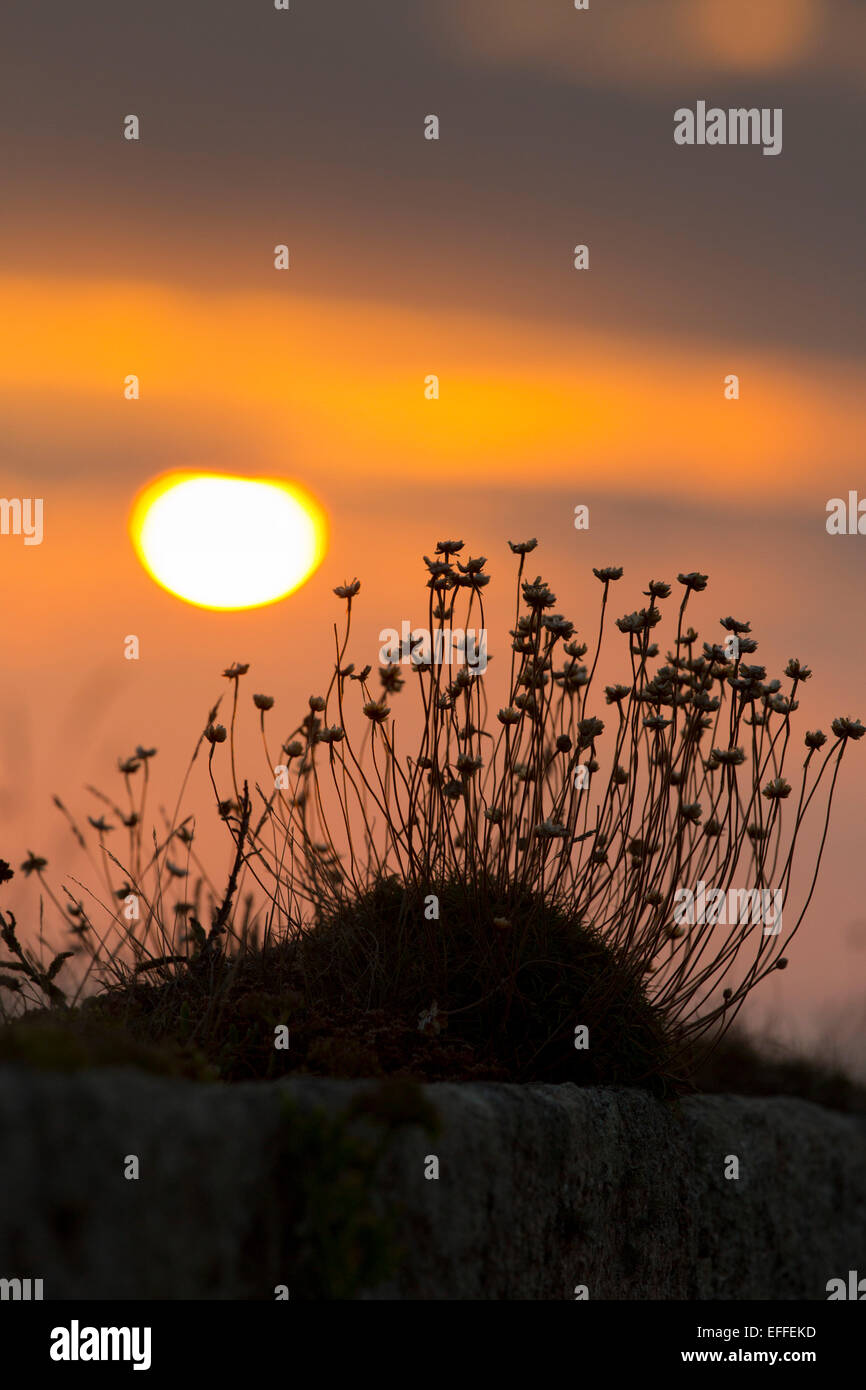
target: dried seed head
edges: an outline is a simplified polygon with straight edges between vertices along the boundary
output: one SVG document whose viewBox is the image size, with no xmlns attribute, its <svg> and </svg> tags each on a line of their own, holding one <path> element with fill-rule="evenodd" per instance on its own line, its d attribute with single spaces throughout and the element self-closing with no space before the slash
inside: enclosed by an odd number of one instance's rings
<svg viewBox="0 0 866 1390">
<path fill-rule="evenodd" d="M 578 721 L 578 748 L 582 749 L 590 745 L 596 737 L 600 736 L 604 729 L 604 722 L 592 716 Z"/>
<path fill-rule="evenodd" d="M 364 715 L 374 723 L 379 725 L 385 722 L 389 716 L 390 710 L 382 701 L 370 701 L 364 703 L 363 710 Z"/>
<path fill-rule="evenodd" d="M 539 838 L 547 840 L 558 839 L 563 839 L 567 837 L 569 832 L 566 826 L 556 822 L 549 818 L 547 818 L 533 828 L 533 834 Z"/>
<path fill-rule="evenodd" d="M 393 694 L 398 692 L 404 687 L 405 681 L 402 675 L 400 665 L 392 664 L 386 667 L 380 667 L 379 672 L 380 682 L 385 692 Z"/>
<path fill-rule="evenodd" d="M 468 557 L 465 566 L 458 561 L 458 569 L 465 575 L 479 575 L 487 561 L 487 557 Z M 437 551 L 439 550 L 439 546 L 437 546 Z"/>
<path fill-rule="evenodd" d="M 607 704 L 620 704 L 631 692 L 631 687 L 620 684 L 610 686 L 605 686 L 605 693 Z"/>
<path fill-rule="evenodd" d="M 741 747 L 736 747 L 731 749 L 723 749 L 713 748 L 712 754 L 716 761 L 723 766 L 737 766 L 742 765 L 745 761 L 745 755 Z"/>
<path fill-rule="evenodd" d="M 30 850 L 27 858 L 20 866 L 21 870 L 28 878 L 31 873 L 40 873 L 47 865 L 48 861 L 44 858 L 36 855 Z M 12 876 L 11 872 L 7 872 L 6 879 Z"/>
<path fill-rule="evenodd" d="M 686 587 L 687 591 L 701 591 L 706 588 L 708 580 L 708 576 L 697 572 L 690 572 L 686 574 L 680 573 L 677 577 L 679 582 Z"/>
<path fill-rule="evenodd" d="M 323 729 L 318 734 L 318 741 L 330 745 L 343 741 L 345 734 L 341 726 L 332 725 Z"/>
<path fill-rule="evenodd" d="M 782 777 L 777 777 L 769 782 L 763 790 L 762 795 L 769 800 L 780 800 L 788 797 L 791 791 L 791 785 Z"/>
<path fill-rule="evenodd" d="M 847 717 L 842 717 L 833 720 L 831 727 L 835 735 L 845 741 L 849 739 L 857 741 L 866 734 L 866 729 L 859 719 L 851 719 Z"/>
<path fill-rule="evenodd" d="M 554 638 L 561 638 L 566 639 L 571 637 L 574 632 L 574 626 L 572 622 L 560 614 L 546 615 L 542 620 L 543 626 L 551 633 Z"/>
<path fill-rule="evenodd" d="M 807 680 L 811 677 L 812 673 L 811 669 L 807 666 L 803 665 L 798 659 L 791 658 L 786 665 L 784 674 L 789 678 L 801 681 Z"/>
<path fill-rule="evenodd" d="M 556 601 L 555 596 L 541 577 L 537 576 L 534 582 L 524 581 L 521 586 L 525 603 L 537 613 L 546 608 L 553 607 Z"/>
</svg>

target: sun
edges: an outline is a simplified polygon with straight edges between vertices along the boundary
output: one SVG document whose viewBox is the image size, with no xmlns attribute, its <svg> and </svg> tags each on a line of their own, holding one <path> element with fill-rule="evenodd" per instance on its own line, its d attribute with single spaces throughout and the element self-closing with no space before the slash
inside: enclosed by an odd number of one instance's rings
<svg viewBox="0 0 866 1390">
<path fill-rule="evenodd" d="M 174 473 L 156 479 L 137 496 L 130 516 L 130 531 L 135 549 L 146 571 L 164 588 L 192 605 L 219 610 L 245 609 L 277 602 L 301 586 L 319 566 L 326 550 L 327 529 L 324 512 L 299 486 L 281 480 L 198 473 Z"/>
</svg>

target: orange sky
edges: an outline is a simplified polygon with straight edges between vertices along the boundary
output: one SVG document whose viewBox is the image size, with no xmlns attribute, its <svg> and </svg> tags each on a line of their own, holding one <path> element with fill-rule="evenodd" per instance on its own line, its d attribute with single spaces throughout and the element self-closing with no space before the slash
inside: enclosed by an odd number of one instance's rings
<svg viewBox="0 0 866 1390">
<path fill-rule="evenodd" d="M 863 458 L 864 338 L 863 185 L 850 161 L 850 133 L 863 127 L 862 5 L 856 0 L 632 0 L 578 14 L 568 5 L 528 7 L 520 0 L 436 0 L 294 6 L 288 14 L 210 0 L 128 7 L 92 0 L 84 27 L 77 7 L 61 7 L 47 26 L 40 6 L 13 4 L 0 109 L 9 160 L 0 237 L 2 497 L 43 497 L 45 541 L 37 548 L 0 535 L 4 659 L 0 679 L 0 854 L 18 863 L 29 848 L 47 854 L 57 879 L 80 868 L 50 796 L 95 814 L 85 783 L 111 784 L 117 756 L 146 741 L 161 749 L 153 775 L 167 804 L 229 661 L 252 661 L 251 687 L 276 695 L 275 717 L 291 719 L 329 678 L 334 584 L 361 577 L 353 659 L 375 662 L 379 629 L 418 619 L 422 553 L 455 532 L 490 560 L 490 684 L 513 609 L 507 539 L 539 536 L 538 565 L 585 636 L 594 625 L 598 592 L 591 565 L 624 564 L 621 612 L 641 606 L 646 580 L 696 568 L 710 573 L 705 625 L 728 613 L 752 618 L 768 666 L 798 654 L 816 669 L 803 698 L 803 721 L 826 728 L 837 713 L 866 717 L 864 537 L 827 537 L 826 500 L 866 486 Z M 313 580 L 283 603 L 242 614 L 195 610 L 157 587 L 137 562 L 126 531 L 130 506 L 142 485 L 174 468 L 294 478 L 316 496 L 330 519 L 330 549 Z M 856 748 L 844 771 L 824 874 L 791 966 L 764 995 L 792 1027 L 863 999 L 862 757 Z M 785 109 L 785 151 L 676 149 L 672 112 L 698 99 Z M 33 883 L 12 885 L 22 921 L 38 920 Z M 132 147 L 120 134 L 124 112 L 141 113 L 142 142 Z M 425 112 L 442 115 L 442 140 L 423 141 Z M 274 245 L 291 245 L 291 271 L 272 269 Z M 590 271 L 572 269 L 572 246 L 590 245 Z M 590 503 L 590 531 L 573 530 L 575 504 Z M 141 661 L 122 659 L 127 633 L 140 636 Z M 139 376 L 141 400 L 123 400 L 124 378 Z M 220 873 L 226 846 L 201 832 Z M 740 400 L 724 399 L 727 374 L 740 376 Z M 440 400 L 423 398 L 428 375 L 439 376 Z"/>
<path fill-rule="evenodd" d="M 530 474 L 551 486 L 581 478 L 621 490 L 649 492 L 776 497 L 825 474 L 828 458 L 845 478 L 861 461 L 861 371 L 845 362 L 687 342 L 673 336 L 607 332 L 451 312 L 409 311 L 390 304 L 319 300 L 298 294 L 275 274 L 271 294 L 199 293 L 125 283 L 5 277 L 0 283 L 7 332 L 0 347 L 0 385 L 12 425 L 39 435 L 46 483 L 63 476 L 63 459 L 70 447 L 85 451 L 90 440 L 158 429 L 181 436 L 179 465 L 213 466 L 231 441 L 233 466 L 242 471 L 291 470 L 313 485 L 318 477 L 333 483 L 343 475 L 389 480 L 432 473 L 446 482 L 471 474 L 474 481 L 523 486 Z M 139 487 L 158 469 L 135 472 L 122 456 L 110 473 Z M 140 401 L 124 401 L 122 384 L 130 372 L 140 377 Z M 740 377 L 740 400 L 725 400 L 724 383 L 729 371 Z M 437 374 L 441 398 L 425 400 L 425 378 Z M 16 473 L 14 442 L 6 477 Z M 208 455 L 209 438 L 219 439 L 215 457 Z M 190 434 L 198 457 L 185 454 Z"/>
<path fill-rule="evenodd" d="M 771 673 L 795 654 L 810 662 L 816 674 L 803 693 L 802 727 L 827 727 L 836 714 L 863 715 L 866 664 L 856 640 L 863 614 L 859 537 L 829 537 L 824 530 L 819 488 L 812 517 L 778 513 L 763 503 L 752 507 L 623 499 L 605 491 L 462 488 L 409 484 L 328 492 L 332 547 L 318 574 L 286 602 L 243 613 L 208 612 L 179 601 L 155 585 L 138 564 L 125 533 L 125 498 L 82 498 L 67 482 L 51 491 L 43 546 L 28 549 L 8 536 L 3 541 L 6 661 L 0 684 L 0 806 L 6 855 L 19 863 L 29 848 L 48 856 L 53 884 L 74 875 L 94 887 L 92 867 L 83 863 L 50 798 L 56 791 L 80 818 L 101 810 L 86 783 L 119 794 L 116 760 L 144 741 L 160 748 L 153 770 L 157 804 L 173 807 L 184 770 L 210 705 L 229 688 L 219 673 L 234 659 L 252 663 L 243 691 L 242 775 L 263 778 L 264 768 L 250 696 L 254 690 L 274 695 L 273 734 L 284 737 L 302 716 L 308 695 L 325 690 L 330 673 L 331 625 L 341 614 L 331 588 L 356 574 L 362 579 L 349 655 L 359 665 L 376 662 L 380 628 L 423 620 L 424 574 L 420 558 L 445 532 L 465 535 L 469 552 L 487 554 L 494 581 L 486 592 L 492 661 L 488 675 L 491 705 L 497 707 L 506 629 L 513 623 L 513 560 L 504 541 L 540 535 L 534 570 L 549 578 L 563 610 L 590 641 L 596 620 L 599 590 L 591 565 L 623 563 L 627 572 L 616 593 L 616 615 L 640 605 L 647 579 L 702 566 L 711 576 L 710 588 L 694 607 L 703 635 L 717 634 L 720 615 L 749 616 Z M 766 989 L 756 1006 L 778 1008 L 787 1027 L 806 1028 L 810 1021 L 857 1004 L 866 934 L 860 889 L 863 772 L 859 746 L 852 749 L 843 773 L 824 871 L 808 922 L 791 951 L 792 967 Z M 202 764 L 191 783 L 188 807 L 198 812 L 199 848 L 217 880 L 226 872 L 230 846 L 208 810 L 210 795 Z M 408 751 L 415 716 L 405 692 L 394 703 L 400 748 Z M 623 679 L 622 638 L 611 630 L 602 679 Z M 34 885 L 19 881 L 10 897 L 24 922 L 35 920 Z M 590 531 L 577 533 L 572 520 L 576 500 L 590 503 Z M 123 642 L 130 632 L 140 637 L 140 661 L 123 660 Z"/>
</svg>

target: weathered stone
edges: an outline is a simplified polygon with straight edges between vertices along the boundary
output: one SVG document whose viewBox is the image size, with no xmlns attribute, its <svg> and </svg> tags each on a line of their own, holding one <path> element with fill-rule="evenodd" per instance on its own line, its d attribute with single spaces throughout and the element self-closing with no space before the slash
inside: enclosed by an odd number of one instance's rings
<svg viewBox="0 0 866 1390">
<path fill-rule="evenodd" d="M 99 1069 L 67 1075 L 3 1066 L 0 1070 L 0 1276 L 43 1278 L 45 1298 L 273 1298 L 276 1285 L 288 1284 L 290 1296 L 422 1299 L 573 1299 L 575 1286 L 587 1285 L 590 1299 L 826 1299 L 826 1281 L 862 1266 L 866 1247 L 866 1122 L 797 1100 L 699 1096 L 669 1106 L 637 1091 L 555 1085 L 441 1084 L 412 1089 L 311 1078 L 226 1086 L 163 1079 L 129 1070 Z M 438 1135 L 416 1122 L 429 1101 L 441 1119 Z M 137 1182 L 124 1178 L 124 1159 L 135 1153 L 141 1164 Z M 429 1155 L 439 1157 L 439 1180 L 424 1177 Z M 729 1155 L 739 1158 L 739 1179 L 724 1177 Z M 367 1104 L 367 1119 L 347 1117 L 360 1100 Z M 384 1148 L 371 1186 L 372 1155 Z"/>
</svg>

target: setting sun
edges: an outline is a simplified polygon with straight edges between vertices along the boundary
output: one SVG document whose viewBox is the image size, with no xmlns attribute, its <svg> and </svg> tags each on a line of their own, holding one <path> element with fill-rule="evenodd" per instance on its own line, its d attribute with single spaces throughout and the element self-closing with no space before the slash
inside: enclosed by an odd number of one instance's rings
<svg viewBox="0 0 866 1390">
<path fill-rule="evenodd" d="M 162 587 L 196 606 L 225 610 L 248 608 L 276 602 L 302 585 L 318 566 L 324 556 L 326 533 L 324 513 L 304 491 L 283 481 L 202 474 L 173 474 L 159 479 L 141 492 L 134 505 L 129 526 L 141 564 Z"/>
</svg>

